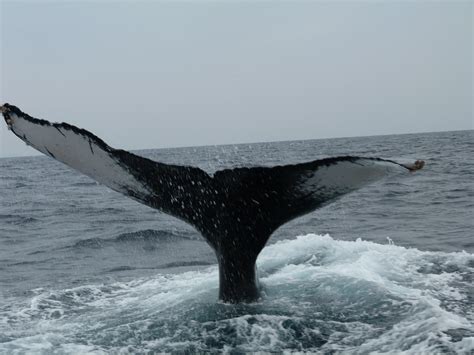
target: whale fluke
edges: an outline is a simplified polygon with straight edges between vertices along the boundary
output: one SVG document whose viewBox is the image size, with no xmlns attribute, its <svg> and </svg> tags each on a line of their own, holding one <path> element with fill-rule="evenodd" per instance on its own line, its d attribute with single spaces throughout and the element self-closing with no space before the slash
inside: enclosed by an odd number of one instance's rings
<svg viewBox="0 0 474 355">
<path fill-rule="evenodd" d="M 203 236 L 216 253 L 219 265 L 220 283 L 219 298 L 226 302 L 255 301 L 259 296 L 259 291 L 255 263 L 258 255 L 273 232 L 284 223 L 315 210 L 347 194 L 392 173 L 420 170 L 424 165 L 424 161 L 405 162 L 369 157 L 342 156 L 323 159 L 305 163 L 281 166 L 226 169 L 217 172 L 212 176 L 197 167 L 164 164 L 109 146 L 94 134 L 66 123 L 53 123 L 29 116 L 13 105 L 5 104 L 0 109 L 8 126 L 15 135 L 37 150 L 79 171 L 114 190 L 156 209 L 174 216 L 194 226 Z"/>
</svg>

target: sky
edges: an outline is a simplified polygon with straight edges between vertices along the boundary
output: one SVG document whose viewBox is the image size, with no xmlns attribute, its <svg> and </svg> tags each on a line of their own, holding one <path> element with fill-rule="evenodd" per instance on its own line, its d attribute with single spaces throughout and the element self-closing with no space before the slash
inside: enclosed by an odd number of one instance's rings
<svg viewBox="0 0 474 355">
<path fill-rule="evenodd" d="M 1 39 L 0 102 L 13 104 L 32 116 L 59 122 L 65 121 L 93 132 L 114 147 L 132 150 L 153 148 L 405 133 L 473 129 L 473 28 L 474 6 L 472 1 L 331 1 L 145 1 L 137 2 L 91 1 L 33 2 L 0 0 Z M 34 155 L 34 151 L 9 132 L 2 119 L 0 123 L 0 157 Z"/>
</svg>

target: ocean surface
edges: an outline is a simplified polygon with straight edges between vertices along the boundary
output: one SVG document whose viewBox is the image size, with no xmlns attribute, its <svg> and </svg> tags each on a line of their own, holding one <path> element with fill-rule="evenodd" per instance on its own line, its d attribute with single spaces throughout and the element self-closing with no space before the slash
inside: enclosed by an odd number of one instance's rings
<svg viewBox="0 0 474 355">
<path fill-rule="evenodd" d="M 45 156 L 0 159 L 0 353 L 73 353 L 222 352 L 237 353 L 258 351 L 289 352 L 297 351 L 330 354 L 404 353 L 409 354 L 474 354 L 474 131 L 451 132 L 169 149 L 140 151 L 135 153 L 163 162 L 198 166 L 211 173 L 227 167 L 287 164 L 340 155 L 352 155 L 423 159 L 427 164 L 422 171 L 386 179 L 346 196 L 332 204 L 285 225 L 274 234 L 256 261 L 264 293 L 261 301 L 251 304 L 230 305 L 217 302 L 218 276 L 215 256 L 206 243 L 193 228 L 178 220 L 135 202 Z"/>
</svg>

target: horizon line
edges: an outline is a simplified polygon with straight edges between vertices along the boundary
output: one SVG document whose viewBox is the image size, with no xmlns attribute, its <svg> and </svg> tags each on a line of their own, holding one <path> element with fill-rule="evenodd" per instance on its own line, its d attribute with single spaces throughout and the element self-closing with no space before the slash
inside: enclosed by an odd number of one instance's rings
<svg viewBox="0 0 474 355">
<path fill-rule="evenodd" d="M 227 146 L 233 146 L 251 144 L 273 143 L 294 142 L 301 141 L 324 140 L 334 139 L 357 138 L 376 137 L 406 135 L 421 134 L 444 133 L 455 132 L 474 131 L 474 127 L 470 129 L 449 130 L 431 131 L 412 132 L 402 133 L 393 133 L 368 135 L 352 136 L 323 137 L 314 138 L 292 139 L 286 139 L 282 140 L 249 142 L 229 143 L 207 144 L 188 145 L 154 148 L 145 148 L 129 149 L 130 152 L 153 150 L 175 149 L 196 148 L 210 147 Z M 37 154 L 31 155 L 22 155 L 4 156 L 0 156 L 0 159 L 15 158 L 20 158 L 35 157 L 45 155 L 39 152 Z M 122 148 L 117 148 L 111 147 L 117 149 L 124 149 Z"/>
</svg>

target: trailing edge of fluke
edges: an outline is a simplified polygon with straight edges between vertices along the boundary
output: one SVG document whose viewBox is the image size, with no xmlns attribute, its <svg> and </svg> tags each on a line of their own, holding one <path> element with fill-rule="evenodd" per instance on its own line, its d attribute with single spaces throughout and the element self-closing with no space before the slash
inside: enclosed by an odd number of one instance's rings
<svg viewBox="0 0 474 355">
<path fill-rule="evenodd" d="M 214 250 L 218 259 L 220 277 L 219 298 L 227 303 L 250 302 L 259 299 L 259 289 L 255 263 L 258 255 L 273 232 L 284 223 L 322 207 L 344 195 L 391 174 L 420 170 L 425 162 L 418 160 L 405 162 L 371 157 L 339 156 L 298 164 L 269 167 L 235 168 L 218 171 L 212 176 L 197 167 L 164 164 L 118 149 L 112 148 L 94 134 L 66 123 L 51 123 L 45 120 L 34 118 L 24 113 L 16 106 L 4 104 L 0 109 L 8 126 L 16 136 L 37 150 L 77 170 L 114 190 L 156 209 L 176 217 L 194 226 Z"/>
</svg>

